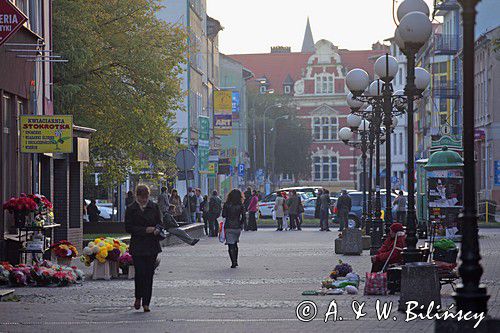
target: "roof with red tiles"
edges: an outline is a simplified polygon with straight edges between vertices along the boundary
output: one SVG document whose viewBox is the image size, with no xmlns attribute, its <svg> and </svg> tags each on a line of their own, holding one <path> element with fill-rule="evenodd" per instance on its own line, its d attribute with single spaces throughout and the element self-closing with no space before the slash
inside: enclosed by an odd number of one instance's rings
<svg viewBox="0 0 500 333">
<path fill-rule="evenodd" d="M 268 89 L 273 89 L 278 93 L 283 93 L 283 85 L 288 75 L 295 81 L 299 80 L 302 76 L 303 71 L 307 66 L 307 62 L 312 53 L 290 52 L 292 53 L 275 53 L 253 54 L 237 54 L 228 56 L 242 64 L 253 72 L 256 79 L 264 77 L 268 78 L 269 84 Z M 367 71 L 373 78 L 373 65 L 377 57 L 386 53 L 382 50 L 362 50 L 358 51 L 342 50 L 338 50 L 342 63 L 346 69 L 346 72 L 354 68 L 361 68 Z"/>
</svg>

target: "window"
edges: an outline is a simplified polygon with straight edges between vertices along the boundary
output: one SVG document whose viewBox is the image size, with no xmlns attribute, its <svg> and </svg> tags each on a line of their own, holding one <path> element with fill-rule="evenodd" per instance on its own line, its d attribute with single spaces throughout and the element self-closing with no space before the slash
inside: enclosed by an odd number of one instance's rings
<svg viewBox="0 0 500 333">
<path fill-rule="evenodd" d="M 284 88 L 284 93 L 286 94 L 290 94 L 291 92 L 291 86 L 289 85 L 285 85 Z"/>
<path fill-rule="evenodd" d="M 442 112 L 446 112 L 447 110 L 447 100 L 443 98 L 442 97 L 439 101 L 439 111 Z"/>
<path fill-rule="evenodd" d="M 333 75 L 329 74 L 320 74 L 315 76 L 315 94 L 333 94 Z"/>
<path fill-rule="evenodd" d="M 281 180 L 286 181 L 292 181 L 293 179 L 292 180 L 292 175 L 287 173 L 283 173 L 281 176 Z"/>
<path fill-rule="evenodd" d="M 337 156 L 323 156 L 319 157 L 317 156 L 313 158 L 313 174 L 314 180 L 321 181 L 327 181 L 338 180 L 338 160 Z"/>
<path fill-rule="evenodd" d="M 338 136 L 338 121 L 336 117 L 313 117 L 313 136 L 314 140 L 320 141 L 324 141 L 337 140 Z"/>
<path fill-rule="evenodd" d="M 265 85 L 261 85 L 260 88 L 260 93 L 262 94 L 266 93 L 267 89 Z"/>
</svg>

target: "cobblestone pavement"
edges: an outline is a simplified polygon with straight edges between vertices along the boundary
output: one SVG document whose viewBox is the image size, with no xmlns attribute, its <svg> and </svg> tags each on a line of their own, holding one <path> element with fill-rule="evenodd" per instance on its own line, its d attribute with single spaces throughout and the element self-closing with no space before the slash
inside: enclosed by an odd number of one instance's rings
<svg viewBox="0 0 500 333">
<path fill-rule="evenodd" d="M 300 296 L 303 290 L 319 289 L 322 278 L 327 275 L 339 259 L 349 262 L 357 273 L 362 275 L 369 270 L 370 262 L 367 251 L 360 256 L 340 256 L 333 253 L 333 241 L 335 233 L 322 233 L 312 229 L 296 232 L 277 233 L 269 229 L 247 232 L 241 236 L 239 267 L 231 270 L 226 248 L 215 239 L 203 239 L 195 247 L 179 246 L 165 248 L 161 256 L 162 263 L 155 277 L 154 293 L 151 313 L 136 312 L 131 307 L 133 300 L 133 281 L 123 280 L 101 281 L 86 281 L 81 285 L 64 288 L 22 288 L 15 290 L 21 301 L 0 303 L 0 332 L 103 332 L 241 332 L 324 332 L 343 329 L 353 332 L 421 332 L 433 330 L 434 324 L 432 320 L 416 320 L 406 323 L 404 314 L 396 312 L 399 296 L 375 297 L 341 295 L 337 296 Z M 487 286 L 491 298 L 489 305 L 491 316 L 500 317 L 500 290 L 498 279 L 500 272 L 500 230 L 481 230 L 481 243 L 484 269 L 483 281 Z M 295 315 L 297 305 L 306 299 L 316 302 L 318 313 L 316 319 L 310 322 L 300 322 Z M 388 320 L 376 320 L 375 305 L 378 297 L 384 302 L 393 302 L 393 310 Z M 337 301 L 339 321 L 323 322 L 331 300 Z M 368 315 L 356 321 L 350 304 L 355 301 L 366 302 L 364 309 Z M 442 290 L 442 302 L 445 307 L 452 303 L 451 287 L 445 286 Z"/>
</svg>

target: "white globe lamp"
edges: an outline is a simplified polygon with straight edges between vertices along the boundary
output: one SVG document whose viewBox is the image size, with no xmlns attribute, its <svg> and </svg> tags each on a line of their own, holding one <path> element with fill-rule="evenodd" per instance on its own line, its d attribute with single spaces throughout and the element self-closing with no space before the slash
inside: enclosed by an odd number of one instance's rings
<svg viewBox="0 0 500 333">
<path fill-rule="evenodd" d="M 396 58 L 392 56 L 382 55 L 376 61 L 374 65 L 374 69 L 377 76 L 379 76 L 382 80 L 386 82 L 390 82 L 396 75 L 398 71 L 398 62 Z"/>
<path fill-rule="evenodd" d="M 399 6 L 397 10 L 397 16 L 399 21 L 401 21 L 403 17 L 409 13 L 414 11 L 423 13 L 424 14 L 429 18 L 430 10 L 428 6 L 425 2 L 424 0 L 404 0 Z"/>
<path fill-rule="evenodd" d="M 347 97 L 346 98 L 347 103 L 351 109 L 360 109 L 364 104 L 363 102 L 355 99 L 352 93 L 348 93 Z"/>
<path fill-rule="evenodd" d="M 415 85 L 418 90 L 422 91 L 426 89 L 429 85 L 431 80 L 431 76 L 429 72 L 423 68 L 419 67 L 415 67 Z"/>
<path fill-rule="evenodd" d="M 407 14 L 403 17 L 398 28 L 399 33 L 401 38 L 404 43 L 405 47 L 409 44 L 415 44 L 421 46 L 426 43 L 431 35 L 432 31 L 432 24 L 428 17 L 424 13 L 414 11 Z"/>
<path fill-rule="evenodd" d="M 350 113 L 347 117 L 347 125 L 352 129 L 357 129 L 361 123 L 362 122 L 362 118 L 360 116 Z"/>
<path fill-rule="evenodd" d="M 344 127 L 340 129 L 338 133 L 338 137 L 343 141 L 345 142 L 350 140 L 353 136 L 353 134 L 350 128 L 346 127 Z"/>
<path fill-rule="evenodd" d="M 382 80 L 378 79 L 377 79 L 370 84 L 369 91 L 369 95 L 372 96 L 376 97 L 377 96 L 381 96 L 384 82 Z"/>
<path fill-rule="evenodd" d="M 367 72 L 361 69 L 357 68 L 348 72 L 346 76 L 346 84 L 349 90 L 354 93 L 360 94 L 369 86 L 370 82 L 369 76 Z"/>
</svg>

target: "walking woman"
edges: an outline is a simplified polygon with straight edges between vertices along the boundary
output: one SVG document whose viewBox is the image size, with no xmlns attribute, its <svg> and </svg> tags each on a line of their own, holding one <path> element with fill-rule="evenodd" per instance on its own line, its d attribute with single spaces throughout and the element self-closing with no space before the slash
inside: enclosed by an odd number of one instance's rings
<svg viewBox="0 0 500 333">
<path fill-rule="evenodd" d="M 228 246 L 229 255 L 232 263 L 231 268 L 236 268 L 238 265 L 238 243 L 242 228 L 245 224 L 246 220 L 246 214 L 241 191 L 237 189 L 233 189 L 228 195 L 226 202 L 224 204 L 222 212 L 222 217 L 225 218 L 225 225 L 226 243 Z"/>
<path fill-rule="evenodd" d="M 149 307 L 152 295 L 153 279 L 157 257 L 158 253 L 162 252 L 158 236 L 159 232 L 158 225 L 163 226 L 160 210 L 157 204 L 149 200 L 150 191 L 146 185 L 138 185 L 136 189 L 136 201 L 126 208 L 125 217 L 125 227 L 127 232 L 131 234 L 129 251 L 133 258 L 135 270 L 135 301 L 134 305 L 135 309 L 139 310 L 142 302 L 144 312 L 150 312 Z"/>
<path fill-rule="evenodd" d="M 173 215 L 176 221 L 185 221 L 184 216 L 183 211 L 184 213 L 182 201 L 176 189 L 172 189 L 170 199 L 170 204 L 174 205 L 174 208 Z"/>
<path fill-rule="evenodd" d="M 283 220 L 285 213 L 284 204 L 285 206 L 285 200 L 283 197 L 281 192 L 277 192 L 277 197 L 275 202 L 275 206 L 274 206 L 277 223 L 277 227 L 276 231 L 283 231 Z"/>
<path fill-rule="evenodd" d="M 253 231 L 257 231 L 257 226 L 256 215 L 258 211 L 258 198 L 257 193 L 254 189 L 252 195 L 250 202 L 248 206 L 249 217 L 248 226 L 248 230 Z"/>
</svg>

